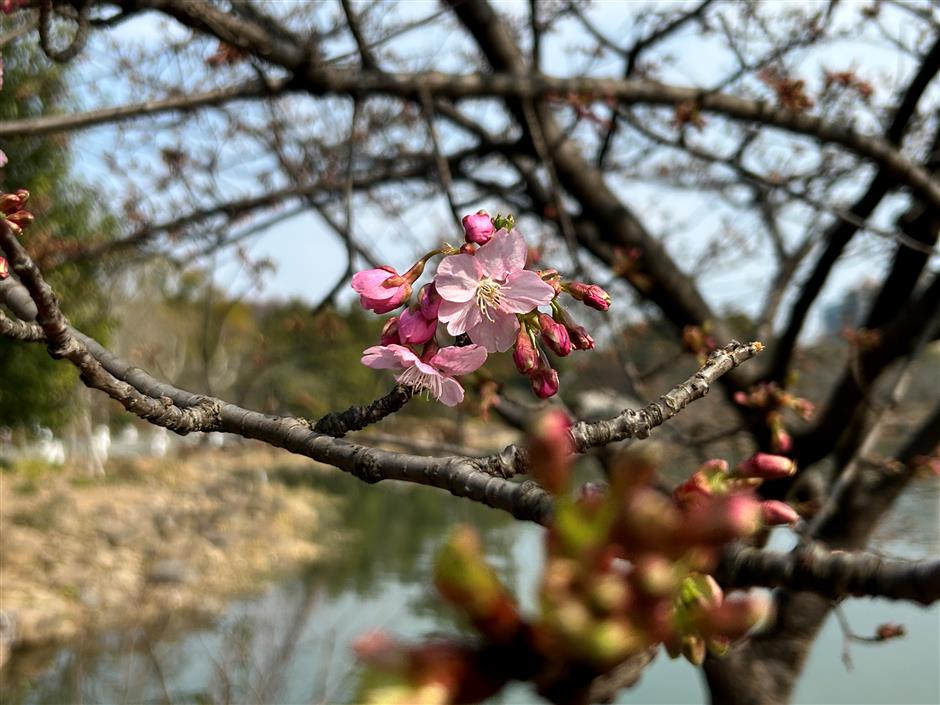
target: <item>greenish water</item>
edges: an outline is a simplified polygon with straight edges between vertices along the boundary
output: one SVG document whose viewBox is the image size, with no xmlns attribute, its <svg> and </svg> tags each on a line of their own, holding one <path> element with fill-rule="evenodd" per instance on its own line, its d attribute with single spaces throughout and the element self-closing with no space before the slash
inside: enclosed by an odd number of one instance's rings
<svg viewBox="0 0 940 705">
<path fill-rule="evenodd" d="M 433 633 L 451 633 L 460 628 L 434 597 L 428 583 L 432 556 L 452 525 L 463 521 L 481 529 L 492 562 L 520 597 L 524 606 L 531 608 L 542 555 L 542 531 L 536 526 L 516 522 L 499 512 L 428 489 L 391 485 L 368 486 L 339 473 L 308 476 L 318 489 L 337 498 L 335 513 L 319 528 L 320 541 L 338 546 L 332 557 L 250 599 L 235 601 L 215 623 L 198 625 L 181 618 L 153 628 L 110 634 L 67 648 L 14 659 L 1 678 L 0 703 L 12 705 L 23 703 L 343 703 L 355 700 L 356 666 L 348 648 L 353 638 L 377 626 L 404 637 L 418 638 Z M 836 621 L 830 618 L 817 642 L 796 694 L 797 703 L 940 703 L 940 611 L 880 600 L 852 600 L 843 609 L 854 632 L 870 635 L 881 622 L 899 622 L 908 629 L 907 637 L 878 645 L 852 644 L 853 671 L 842 663 L 842 634 Z M 938 555 L 937 516 L 938 482 L 921 482 L 904 497 L 879 536 L 877 547 L 890 555 Z M 618 703 L 699 703 L 708 700 L 697 671 L 683 661 L 670 661 L 662 652 L 634 689 L 623 692 Z M 533 703 L 539 701 L 525 686 L 506 691 L 496 703 Z"/>
</svg>

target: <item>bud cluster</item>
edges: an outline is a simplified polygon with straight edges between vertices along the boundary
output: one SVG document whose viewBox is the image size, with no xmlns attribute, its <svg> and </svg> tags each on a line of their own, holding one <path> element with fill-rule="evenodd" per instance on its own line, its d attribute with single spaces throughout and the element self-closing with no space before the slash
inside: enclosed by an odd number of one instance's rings
<svg viewBox="0 0 940 705">
<path fill-rule="evenodd" d="M 34 215 L 24 207 L 30 195 L 26 189 L 20 189 L 12 193 L 0 193 L 0 214 L 15 235 L 22 234 L 23 229 L 29 226 L 34 220 Z M 7 278 L 9 274 L 9 264 L 4 257 L 0 255 L 0 280 Z"/>
<path fill-rule="evenodd" d="M 364 308 L 383 315 L 404 306 L 404 311 L 385 322 L 379 344 L 365 351 L 362 363 L 373 367 L 403 370 L 397 381 L 427 392 L 449 406 L 463 400 L 463 389 L 455 378 L 478 368 L 467 364 L 434 364 L 432 359 L 441 352 L 448 358 L 462 357 L 450 347 L 441 348 L 437 341 L 440 325 L 456 342 L 466 336 L 475 347 L 485 355 L 513 350 L 513 360 L 520 373 L 526 376 L 536 397 L 549 398 L 559 390 L 558 374 L 549 360 L 548 352 L 563 358 L 575 350 L 593 350 L 594 339 L 562 306 L 559 299 L 564 295 L 595 310 L 608 311 L 612 299 L 609 294 L 596 284 L 564 280 L 555 268 L 536 271 L 525 268 L 533 258 L 511 215 L 490 217 L 484 210 L 463 217 L 464 244 L 459 247 L 446 246 L 428 253 L 403 274 L 386 265 L 354 274 L 352 284 Z M 416 302 L 411 303 L 413 289 L 430 259 L 443 255 L 432 281 L 420 288 Z"/>
<path fill-rule="evenodd" d="M 435 569 L 435 583 L 441 595 L 464 615 L 482 640 L 472 648 L 466 642 L 440 641 L 416 645 L 394 644 L 386 637 L 365 637 L 381 646 L 359 647 L 360 656 L 394 680 L 396 690 L 371 691 L 372 702 L 479 702 L 497 692 L 511 679 L 531 680 L 543 696 L 554 702 L 581 702 L 593 679 L 608 673 L 627 660 L 662 644 L 673 658 L 682 655 L 694 664 L 701 664 L 708 652 L 719 655 L 769 617 L 772 605 L 766 593 L 724 593 L 711 574 L 722 546 L 750 536 L 767 526 L 795 521 L 799 516 L 782 502 L 761 502 L 752 490 L 764 480 L 788 476 L 796 470 L 791 459 L 759 453 L 731 468 L 725 460 L 708 460 L 671 495 L 664 495 L 652 482 L 659 461 L 654 452 L 628 452 L 615 467 L 609 487 L 586 484 L 574 498 L 571 494 L 572 435 L 570 421 L 557 409 L 541 417 L 531 431 L 528 454 L 531 473 L 555 498 L 555 515 L 546 535 L 546 561 L 539 588 L 539 613 L 527 617 L 485 560 L 478 535 L 470 528 L 458 528 L 441 551 Z"/>
<path fill-rule="evenodd" d="M 798 397 L 782 388 L 776 382 L 756 384 L 748 392 L 736 392 L 734 398 L 737 403 L 748 408 L 763 412 L 766 424 L 771 433 L 771 446 L 775 453 L 789 453 L 792 449 L 792 438 L 786 428 L 783 411 L 789 410 L 805 421 L 810 420 L 815 412 L 815 404 L 804 398 Z"/>
</svg>

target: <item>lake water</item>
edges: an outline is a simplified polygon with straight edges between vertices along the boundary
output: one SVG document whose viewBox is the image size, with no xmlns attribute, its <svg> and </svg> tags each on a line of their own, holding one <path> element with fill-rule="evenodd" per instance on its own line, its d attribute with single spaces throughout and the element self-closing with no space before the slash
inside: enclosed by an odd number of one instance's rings
<svg viewBox="0 0 940 705">
<path fill-rule="evenodd" d="M 368 486 L 339 473 L 311 473 L 310 482 L 336 499 L 334 512 L 319 528 L 320 540 L 335 547 L 330 558 L 309 567 L 305 573 L 274 584 L 258 596 L 233 602 L 221 618 L 200 626 L 181 618 L 147 629 L 111 634 L 68 648 L 14 658 L 1 678 L 0 704 L 36 703 L 347 703 L 356 701 L 357 670 L 348 646 L 356 636 L 376 626 L 411 639 L 459 629 L 448 610 L 440 605 L 428 583 L 433 555 L 451 526 L 464 521 L 481 529 L 492 562 L 527 607 L 532 608 L 542 554 L 542 531 L 536 526 L 513 521 L 505 515 L 429 489 L 390 485 Z M 795 697 L 796 703 L 940 703 L 940 607 L 924 608 L 881 600 L 848 600 L 842 608 L 854 632 L 870 635 L 881 622 L 898 622 L 907 628 L 907 636 L 881 644 L 851 644 L 850 653 L 854 668 L 848 671 L 842 660 L 842 632 L 832 616 L 816 643 Z M 904 496 L 878 536 L 877 548 L 894 556 L 938 556 L 938 481 L 921 481 Z M 662 651 L 634 689 L 622 692 L 618 703 L 700 703 L 708 700 L 697 670 L 681 660 L 671 661 Z M 540 702 L 525 686 L 515 686 L 493 702 L 532 703 Z"/>
</svg>

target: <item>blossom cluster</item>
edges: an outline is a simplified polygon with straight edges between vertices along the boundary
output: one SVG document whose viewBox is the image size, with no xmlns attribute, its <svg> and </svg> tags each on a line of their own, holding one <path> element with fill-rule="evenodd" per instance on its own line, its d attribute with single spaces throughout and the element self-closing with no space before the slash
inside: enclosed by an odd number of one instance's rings
<svg viewBox="0 0 940 705">
<path fill-rule="evenodd" d="M 609 487 L 587 484 L 573 495 L 571 485 L 571 439 L 568 419 L 557 409 L 542 417 L 531 435 L 528 454 L 532 475 L 555 496 L 554 518 L 546 536 L 546 561 L 538 591 L 539 611 L 527 616 L 484 558 L 481 542 L 472 528 L 458 528 L 438 554 L 434 583 L 442 597 L 462 613 L 480 637 L 479 643 L 443 639 L 417 644 L 400 643 L 382 633 L 367 634 L 356 644 L 359 657 L 385 678 L 371 678 L 363 699 L 376 704 L 481 702 L 499 691 L 510 679 L 530 680 L 550 702 L 585 702 L 592 682 L 662 644 L 673 658 L 681 655 L 694 664 L 701 664 L 707 652 L 719 655 L 769 617 L 772 603 L 766 592 L 725 593 L 711 574 L 723 547 L 769 526 L 791 524 L 800 517 L 783 502 L 761 501 L 753 491 L 763 480 L 789 476 L 796 470 L 791 459 L 760 453 L 731 468 L 725 460 L 708 460 L 671 495 L 664 494 L 653 480 L 658 460 L 642 450 L 624 456 L 614 469 Z"/>
<path fill-rule="evenodd" d="M 517 370 L 529 379 L 533 392 L 542 399 L 553 396 L 559 389 L 558 373 L 551 365 L 546 350 L 563 357 L 575 350 L 592 350 L 595 340 L 562 306 L 560 299 L 563 294 L 596 310 L 605 311 L 610 307 L 611 297 L 598 285 L 565 280 L 556 269 L 533 270 L 527 268 L 528 249 L 511 216 L 490 217 L 484 210 L 463 217 L 465 243 L 460 248 L 448 246 L 428 253 L 401 275 L 390 265 L 355 273 L 351 282 L 364 308 L 383 315 L 405 306 L 403 312 L 385 321 L 379 345 L 364 350 L 362 361 L 368 367 L 399 370 L 398 382 L 428 393 L 450 407 L 461 402 L 465 392 L 456 378 L 481 368 L 489 354 L 511 351 Z M 413 302 L 413 288 L 430 260 L 443 255 L 431 282 L 420 288 Z M 439 326 L 454 339 L 454 344 L 442 348 L 438 342 Z"/>
<path fill-rule="evenodd" d="M 764 413 L 765 422 L 771 434 L 771 446 L 773 451 L 779 453 L 789 453 L 792 449 L 792 438 L 786 427 L 783 411 L 788 409 L 805 421 L 810 420 L 815 412 L 815 406 L 811 401 L 794 395 L 773 382 L 755 385 L 746 392 L 740 391 L 735 393 L 734 398 L 737 404 Z"/>
</svg>

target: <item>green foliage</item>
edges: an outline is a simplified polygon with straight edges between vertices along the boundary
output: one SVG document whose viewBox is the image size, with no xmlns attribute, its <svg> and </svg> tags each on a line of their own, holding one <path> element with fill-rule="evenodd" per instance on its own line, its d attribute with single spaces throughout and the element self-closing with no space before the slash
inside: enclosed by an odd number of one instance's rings
<svg viewBox="0 0 940 705">
<path fill-rule="evenodd" d="M 108 323 L 103 314 L 106 298 L 97 281 L 101 271 L 100 262 L 78 262 L 51 267 L 52 261 L 78 243 L 110 239 L 117 231 L 117 221 L 100 205 L 97 193 L 76 176 L 67 143 L 59 137 L 29 137 L 6 141 L 2 146 L 10 161 L 0 174 L 0 190 L 7 191 L 25 187 L 31 195 L 27 205 L 37 219 L 22 235 L 23 243 L 43 268 L 50 283 L 57 291 L 64 313 L 81 329 L 100 340 L 106 336 Z M 62 425 L 69 416 L 71 399 L 80 383 L 75 370 L 50 358 L 44 348 L 0 339 L 0 426 L 39 423 L 55 427 Z M 72 107 L 66 100 L 67 74 L 64 69 L 49 62 L 32 43 L 18 43 L 4 51 L 4 87 L 0 94 L 0 121 L 60 113 Z"/>
</svg>

